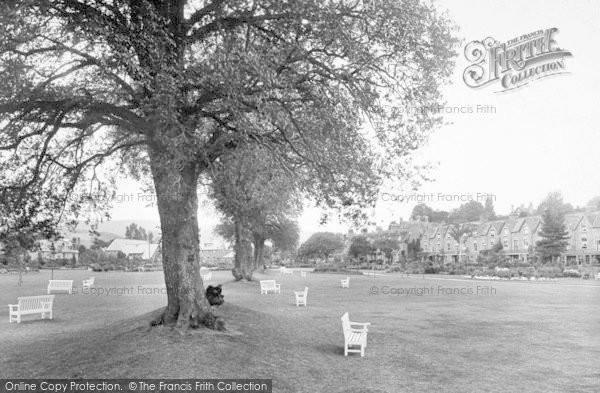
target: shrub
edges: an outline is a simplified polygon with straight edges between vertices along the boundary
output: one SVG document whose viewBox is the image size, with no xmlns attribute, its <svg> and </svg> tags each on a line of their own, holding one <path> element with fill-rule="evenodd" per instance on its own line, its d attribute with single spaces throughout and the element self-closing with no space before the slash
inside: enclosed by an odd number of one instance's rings
<svg viewBox="0 0 600 393">
<path fill-rule="evenodd" d="M 349 270 L 344 267 L 338 266 L 340 265 L 330 264 L 321 264 L 315 268 L 314 272 L 327 272 L 342 273 L 346 273 L 351 274 L 356 272 L 354 272 Z"/>
<path fill-rule="evenodd" d="M 574 269 L 567 269 L 562 272 L 562 273 L 564 277 L 574 277 L 579 278 L 581 277 L 581 273 L 578 270 Z"/>
<path fill-rule="evenodd" d="M 392 266 L 387 269 L 387 273 L 391 273 L 404 272 L 405 270 L 402 266 L 396 265 L 394 266 Z"/>
</svg>

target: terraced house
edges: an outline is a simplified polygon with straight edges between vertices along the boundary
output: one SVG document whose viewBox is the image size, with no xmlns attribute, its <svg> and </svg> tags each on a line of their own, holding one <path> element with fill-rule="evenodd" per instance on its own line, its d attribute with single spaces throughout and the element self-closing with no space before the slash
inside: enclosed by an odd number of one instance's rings
<svg viewBox="0 0 600 393">
<path fill-rule="evenodd" d="M 442 263 L 455 263 L 459 262 L 473 263 L 481 253 L 494 248 L 499 242 L 502 246 L 502 253 L 515 262 L 530 262 L 535 255 L 535 246 L 537 241 L 541 239 L 540 233 L 542 225 L 541 216 L 519 217 L 513 215 L 507 219 L 483 222 L 474 222 L 463 224 L 470 228 L 461 238 L 459 243 L 452 234 L 456 226 L 444 224 L 431 223 L 424 232 L 421 239 L 421 246 L 423 258 Z M 588 212 L 586 213 L 574 213 L 566 215 L 565 222 L 569 235 L 569 244 L 566 250 L 561 256 L 562 262 L 568 265 L 587 265 L 600 263 L 600 212 Z"/>
</svg>

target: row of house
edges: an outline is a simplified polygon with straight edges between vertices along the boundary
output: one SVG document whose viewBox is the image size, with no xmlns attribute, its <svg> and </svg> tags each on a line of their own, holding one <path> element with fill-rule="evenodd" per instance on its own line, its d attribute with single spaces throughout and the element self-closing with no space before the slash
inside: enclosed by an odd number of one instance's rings
<svg viewBox="0 0 600 393">
<path fill-rule="evenodd" d="M 39 241 L 39 249 L 36 250 L 29 253 L 32 259 L 42 258 L 44 260 L 74 260 L 76 265 L 79 261 L 79 253 L 78 249 L 81 244 L 81 239 L 77 237 L 74 237 L 70 239 L 63 239 L 52 241 L 44 239 Z"/>
<path fill-rule="evenodd" d="M 502 253 L 516 262 L 528 262 L 535 256 L 535 246 L 540 237 L 542 222 L 541 216 L 519 217 L 517 211 L 507 219 L 499 220 L 467 223 L 468 230 L 457 242 L 456 235 L 456 226 L 438 223 L 430 223 L 424 220 L 395 223 L 390 226 L 390 230 L 399 231 L 402 246 L 400 253 L 406 250 L 407 243 L 412 240 L 419 239 L 422 256 L 430 260 L 447 263 L 456 262 L 474 262 L 482 251 L 492 250 L 499 242 L 502 246 Z M 569 242 L 565 251 L 561 256 L 562 262 L 568 265 L 594 264 L 600 262 L 600 213 L 596 212 L 566 214 L 565 222 L 569 237 Z"/>
<path fill-rule="evenodd" d="M 160 242 L 156 244 L 142 240 L 124 239 L 114 239 L 104 251 L 110 255 L 117 255 L 120 253 L 124 254 L 128 259 L 137 260 L 146 267 L 151 267 L 155 269 L 162 269 L 162 258 Z M 233 250 L 217 248 L 204 248 L 200 250 L 200 261 L 203 266 L 214 267 L 220 267 L 233 266 L 234 255 Z M 212 244 L 206 244 L 203 246 L 212 246 Z"/>
</svg>

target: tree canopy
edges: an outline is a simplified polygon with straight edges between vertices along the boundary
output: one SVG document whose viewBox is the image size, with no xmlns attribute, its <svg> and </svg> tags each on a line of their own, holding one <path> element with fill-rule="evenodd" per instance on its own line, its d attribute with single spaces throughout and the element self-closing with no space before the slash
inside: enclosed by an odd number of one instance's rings
<svg viewBox="0 0 600 393">
<path fill-rule="evenodd" d="M 324 258 L 326 263 L 327 263 L 330 256 L 337 252 L 342 252 L 345 245 L 343 236 L 340 234 L 328 232 L 317 232 L 310 236 L 300 247 L 298 254 L 300 257 L 315 258 Z"/>
</svg>

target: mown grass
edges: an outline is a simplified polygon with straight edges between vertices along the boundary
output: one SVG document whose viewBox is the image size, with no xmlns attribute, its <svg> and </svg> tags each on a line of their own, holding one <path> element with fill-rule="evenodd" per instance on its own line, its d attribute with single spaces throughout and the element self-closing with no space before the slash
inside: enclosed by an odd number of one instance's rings
<svg viewBox="0 0 600 393">
<path fill-rule="evenodd" d="M 8 323 L 8 307 L 3 307 L 0 317 L 0 378 L 37 377 L 52 378 L 167 378 L 273 378 L 275 392 L 549 392 L 596 392 L 600 390 L 600 282 L 565 279 L 555 282 L 490 282 L 432 277 L 404 277 L 394 274 L 372 276 L 351 276 L 350 289 L 341 289 L 339 275 L 319 274 L 280 276 L 276 271 L 257 274 L 257 278 L 276 278 L 282 285 L 282 294 L 259 295 L 259 282 L 232 282 L 230 272 L 217 272 L 212 283 L 223 283 L 226 303 L 216 311 L 226 319 L 228 332 L 222 333 L 202 329 L 184 335 L 167 328 L 147 329 L 148 320 L 166 303 L 162 273 L 94 273 L 97 288 L 114 289 L 110 295 L 81 294 L 81 280 L 93 273 L 77 271 L 54 271 L 55 279 L 75 279 L 79 290 L 73 295 L 57 294 L 52 322 L 32 317 L 19 325 Z M 347 310 L 354 321 L 371 322 L 366 356 L 343 357 L 343 340 L 340 317 Z M 50 272 L 24 275 L 25 284 L 19 288 L 16 276 L 0 275 L 0 304 L 14 303 L 17 296 L 44 294 Z M 309 287 L 307 308 L 295 308 L 293 291 L 302 289 L 305 285 Z M 478 287 L 492 286 L 496 292 L 476 294 Z M 404 288 L 402 295 L 383 294 L 392 288 Z M 406 295 L 410 288 L 428 288 L 429 292 L 418 296 L 416 289 Z M 371 294 L 375 286 L 380 293 Z"/>
</svg>

